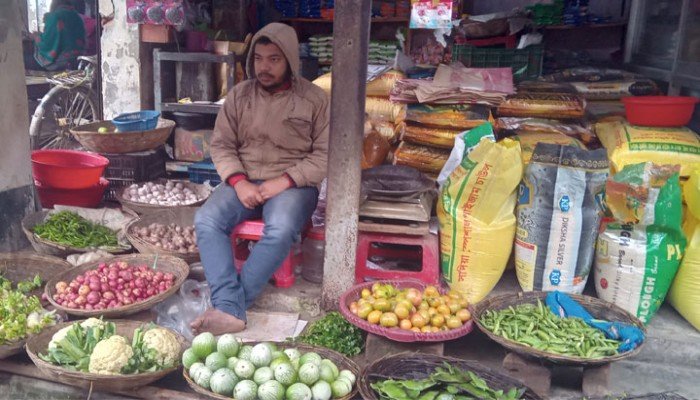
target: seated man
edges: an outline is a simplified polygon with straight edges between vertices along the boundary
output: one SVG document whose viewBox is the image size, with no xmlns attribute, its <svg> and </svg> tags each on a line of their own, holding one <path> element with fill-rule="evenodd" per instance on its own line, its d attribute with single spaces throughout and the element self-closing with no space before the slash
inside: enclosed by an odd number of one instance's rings
<svg viewBox="0 0 700 400">
<path fill-rule="evenodd" d="M 255 35 L 247 61 L 248 80 L 237 85 L 230 91 L 217 118 L 210 150 L 217 171 L 224 181 L 197 213 L 195 223 L 198 244 L 214 307 L 192 322 L 191 327 L 195 333 L 208 331 L 216 335 L 241 331 L 245 328 L 246 312 L 290 251 L 291 246 L 314 211 L 318 195 L 317 186 L 326 175 L 329 116 L 329 99 L 321 89 L 301 77 L 297 35 L 292 27 L 272 22 Z M 263 238 L 255 245 L 239 276 L 235 268 L 229 236 L 234 227 L 243 221 L 262 217 L 265 224 Z"/>
</svg>

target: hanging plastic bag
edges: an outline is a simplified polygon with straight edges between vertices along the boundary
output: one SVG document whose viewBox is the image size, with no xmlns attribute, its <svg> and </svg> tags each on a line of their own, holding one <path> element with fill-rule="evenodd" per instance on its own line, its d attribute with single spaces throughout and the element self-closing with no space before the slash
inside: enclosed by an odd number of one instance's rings
<svg viewBox="0 0 700 400">
<path fill-rule="evenodd" d="M 515 192 L 522 175 L 522 166 L 519 143 L 509 139 L 496 143 L 484 137 L 470 154 L 466 145 L 462 160 L 450 175 L 442 188 L 437 210 L 440 226 L 441 267 L 443 275 L 452 288 L 465 294 L 470 303 L 475 303 L 483 299 L 493 288 L 502 276 L 510 255 L 516 224 L 514 213 L 516 198 Z"/>
<path fill-rule="evenodd" d="M 161 326 L 175 330 L 186 338 L 191 341 L 194 337 L 189 324 L 196 318 L 208 309 L 212 307 L 210 299 L 210 290 L 206 282 L 199 282 L 195 280 L 187 279 L 181 286 L 178 294 L 172 296 L 154 307 L 157 314 L 156 323 Z"/>
<path fill-rule="evenodd" d="M 595 284 L 598 297 L 611 302 L 633 314 L 646 324 L 662 304 L 677 272 L 686 246 L 686 239 L 681 228 L 682 204 L 678 165 L 657 165 L 650 162 L 627 166 L 606 183 L 604 202 L 609 218 L 604 219 L 597 244 L 595 268 Z"/>
</svg>

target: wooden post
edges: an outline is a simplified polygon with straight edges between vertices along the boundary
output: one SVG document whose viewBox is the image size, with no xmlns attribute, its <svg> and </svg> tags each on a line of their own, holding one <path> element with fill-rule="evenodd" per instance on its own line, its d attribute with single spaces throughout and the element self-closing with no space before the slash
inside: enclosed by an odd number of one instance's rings
<svg viewBox="0 0 700 400">
<path fill-rule="evenodd" d="M 322 296 L 322 306 L 326 309 L 332 309 L 337 307 L 339 295 L 354 283 L 361 170 L 360 164 L 364 124 L 365 93 L 370 25 L 371 0 L 336 0 L 333 30 L 334 34 L 333 49 L 331 110 L 326 219 L 326 239 Z"/>
</svg>

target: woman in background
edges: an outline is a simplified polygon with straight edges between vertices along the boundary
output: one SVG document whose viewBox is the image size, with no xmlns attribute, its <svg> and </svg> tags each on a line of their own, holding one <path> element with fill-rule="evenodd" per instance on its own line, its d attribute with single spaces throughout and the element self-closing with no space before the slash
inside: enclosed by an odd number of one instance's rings
<svg viewBox="0 0 700 400">
<path fill-rule="evenodd" d="M 86 33 L 83 20 L 73 6 L 73 0 L 53 0 L 49 12 L 44 15 L 44 32 L 34 34 L 34 57 L 35 65 L 26 65 L 26 69 L 41 69 L 52 71 L 74 69 L 77 64 L 77 57 L 84 54 L 86 46 Z"/>
</svg>

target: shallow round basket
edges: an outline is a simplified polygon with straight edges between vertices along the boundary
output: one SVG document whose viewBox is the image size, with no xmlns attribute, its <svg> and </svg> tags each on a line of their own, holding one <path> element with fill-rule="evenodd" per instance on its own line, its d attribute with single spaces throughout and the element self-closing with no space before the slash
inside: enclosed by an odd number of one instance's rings
<svg viewBox="0 0 700 400">
<path fill-rule="evenodd" d="M 124 192 L 130 190 L 129 186 L 125 186 L 117 192 L 117 199 L 123 207 L 127 208 L 141 215 L 155 212 L 163 210 L 167 210 L 187 208 L 197 207 L 203 204 L 209 197 L 212 191 L 210 185 L 191 183 L 193 182 L 181 181 L 172 181 L 176 183 L 181 183 L 186 187 L 193 191 L 201 200 L 191 204 L 180 206 L 175 206 L 153 205 L 145 203 L 134 202 L 123 198 Z M 159 179 L 152 182 L 164 184 L 168 180 L 164 179 Z M 144 183 L 136 183 L 140 186 Z"/>
<path fill-rule="evenodd" d="M 442 332 L 432 333 L 419 333 L 403 329 L 396 327 L 392 328 L 388 328 L 377 325 L 371 324 L 365 320 L 353 314 L 349 309 L 349 305 L 360 298 L 362 290 L 366 288 L 371 289 L 372 285 L 376 283 L 385 284 L 390 284 L 399 289 L 416 288 L 422 292 L 428 285 L 419 281 L 413 280 L 387 281 L 376 281 L 363 283 L 352 287 L 341 296 L 339 303 L 340 312 L 350 323 L 368 332 L 399 342 L 441 342 L 456 339 L 466 335 L 471 332 L 473 328 L 473 323 L 471 319 L 458 328 Z"/>
<path fill-rule="evenodd" d="M 535 292 L 523 292 L 496 296 L 488 298 L 471 307 L 472 317 L 480 330 L 493 340 L 512 352 L 528 357 L 546 361 L 560 365 L 583 366 L 597 366 L 631 357 L 639 353 L 645 342 L 641 344 L 633 350 L 615 355 L 602 358 L 592 359 L 560 355 L 535 349 L 495 334 L 481 324 L 481 317 L 486 310 L 501 310 L 511 306 L 515 307 L 521 304 L 537 304 L 537 300 L 544 302 L 548 292 Z M 626 311 L 615 305 L 597 298 L 583 295 L 567 294 L 583 306 L 594 318 L 614 322 L 620 322 L 637 326 L 646 334 L 645 327 L 641 321 Z"/>
<path fill-rule="evenodd" d="M 35 235 L 33 231 L 34 227 L 39 224 L 44 222 L 50 211 L 43 210 L 26 216 L 22 221 L 22 229 L 35 251 L 39 253 L 64 258 L 72 254 L 85 253 L 98 250 L 98 248 L 77 248 L 42 239 Z M 113 254 L 122 254 L 132 251 L 131 245 L 123 245 L 125 246 L 111 248 L 101 247 L 100 250 Z"/>
<path fill-rule="evenodd" d="M 356 363 L 339 353 L 322 347 L 300 344 L 281 342 L 268 342 L 274 344 L 279 348 L 283 349 L 290 348 L 297 348 L 301 353 L 315 352 L 319 354 L 322 358 L 331 360 L 341 370 L 348 369 L 357 377 L 357 382 L 349 394 L 343 397 L 333 400 L 349 400 L 355 398 L 359 389 L 360 369 Z M 232 398 L 214 393 L 197 385 L 189 376 L 187 370 L 183 367 L 183 377 L 191 388 L 196 392 L 207 398 L 219 400 L 232 400 Z M 250 345 L 254 345 L 258 343 L 244 343 Z"/>
<path fill-rule="evenodd" d="M 150 150 L 158 148 L 166 142 L 175 127 L 175 121 L 164 119 L 159 119 L 155 128 L 151 130 L 128 132 L 115 132 L 116 128 L 111 121 L 100 121 L 88 124 L 81 125 L 71 129 L 71 133 L 82 146 L 93 152 L 118 154 L 138 152 Z M 107 128 L 107 133 L 101 133 L 97 131 L 101 128 Z"/>
<path fill-rule="evenodd" d="M 92 390 L 108 392 L 113 391 L 131 391 L 137 388 L 147 385 L 160 379 L 179 368 L 178 365 L 165 370 L 129 375 L 107 375 L 72 371 L 45 361 L 40 358 L 38 354 L 45 354 L 52 337 L 57 331 L 78 321 L 73 321 L 54 326 L 31 338 L 27 341 L 26 348 L 28 355 L 39 370 L 53 380 L 69 385 Z M 134 329 L 146 325 L 143 321 L 115 320 L 116 328 L 116 334 L 123 336 L 131 343 Z M 185 348 L 187 340 L 176 332 L 168 329 L 172 333 L 176 335 L 181 344 L 181 354 Z"/>
<path fill-rule="evenodd" d="M 183 253 L 168 251 L 149 243 L 133 234 L 134 229 L 138 229 L 147 227 L 153 223 L 159 223 L 165 225 L 174 223 L 182 227 L 194 226 L 194 218 L 198 208 L 188 207 L 182 207 L 178 208 L 163 210 L 144 215 L 128 224 L 126 228 L 126 236 L 129 241 L 140 253 L 149 254 L 159 254 L 182 258 L 189 264 L 201 261 L 199 252 Z"/>
<path fill-rule="evenodd" d="M 134 254 L 104 258 L 80 265 L 53 277 L 45 286 L 45 293 L 49 301 L 55 308 L 68 314 L 83 317 L 92 317 L 119 318 L 149 309 L 176 293 L 189 274 L 189 265 L 182 259 L 169 256 L 153 254 Z M 151 267 L 155 264 L 155 270 L 174 274 L 174 282 L 170 289 L 143 301 L 115 308 L 100 310 L 89 310 L 68 308 L 55 302 L 52 296 L 56 293 L 55 284 L 61 281 L 69 282 L 78 275 L 92 269 L 96 269 L 101 263 L 109 263 L 122 261 L 132 265 L 147 265 Z"/>
<path fill-rule="evenodd" d="M 402 380 L 407 379 L 426 379 L 438 367 L 444 367 L 445 362 L 455 367 L 475 373 L 485 381 L 491 389 L 507 392 L 513 388 L 520 388 L 525 389 L 521 399 L 536 400 L 542 399 L 534 391 L 516 380 L 505 375 L 490 369 L 477 362 L 448 357 L 443 357 L 429 354 L 406 352 L 387 356 L 376 361 L 365 368 L 358 380 L 359 389 L 363 400 L 380 400 L 379 396 L 370 385 L 377 381 L 388 379 Z"/>
</svg>

